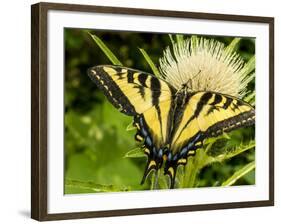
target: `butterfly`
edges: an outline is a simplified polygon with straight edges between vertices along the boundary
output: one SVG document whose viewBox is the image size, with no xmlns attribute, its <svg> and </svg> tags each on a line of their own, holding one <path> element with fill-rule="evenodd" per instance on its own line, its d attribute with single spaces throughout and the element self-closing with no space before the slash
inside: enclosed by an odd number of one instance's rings
<svg viewBox="0 0 281 224">
<path fill-rule="evenodd" d="M 204 139 L 214 137 L 238 128 L 253 125 L 255 122 L 255 110 L 251 105 L 235 97 L 220 93 L 209 91 L 191 91 L 188 83 L 184 84 L 181 88 L 177 89 L 164 80 L 145 72 L 120 66 L 101 65 L 93 67 L 88 70 L 88 74 L 91 79 L 104 94 L 107 98 L 120 112 L 133 117 L 133 124 L 137 130 L 135 137 L 136 140 L 142 143 L 142 147 L 148 159 L 141 183 L 143 183 L 151 170 L 158 170 L 164 165 L 164 174 L 170 176 L 170 188 L 174 188 L 177 169 L 179 165 L 186 165 L 189 156 L 194 156 L 198 148 L 202 148 Z"/>
</svg>

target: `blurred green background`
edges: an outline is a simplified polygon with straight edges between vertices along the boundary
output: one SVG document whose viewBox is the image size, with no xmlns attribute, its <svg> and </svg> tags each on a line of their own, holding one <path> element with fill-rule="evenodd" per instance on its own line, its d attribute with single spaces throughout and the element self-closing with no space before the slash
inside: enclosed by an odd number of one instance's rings
<svg viewBox="0 0 281 224">
<path fill-rule="evenodd" d="M 88 32 L 97 36 L 106 44 L 126 67 L 130 67 L 153 73 L 138 48 L 144 48 L 157 66 L 158 60 L 162 55 L 163 51 L 171 43 L 168 34 L 125 32 L 101 31 L 65 28 L 64 32 L 65 52 L 65 194 L 107 191 L 116 191 L 149 189 L 150 185 L 149 180 L 142 186 L 140 182 L 145 168 L 146 158 L 124 158 L 125 153 L 135 148 L 134 131 L 126 131 L 126 127 L 131 123 L 132 118 L 122 114 L 109 103 L 104 96 L 91 81 L 87 74 L 87 69 L 94 65 L 112 64 L 90 36 Z M 216 186 L 221 184 L 224 180 L 250 161 L 254 160 L 254 150 L 252 149 L 230 160 L 204 168 L 200 174 L 197 186 Z M 226 144 L 241 144 L 241 140 L 246 142 L 254 138 L 254 128 L 247 128 L 233 132 L 231 141 L 225 142 L 225 140 L 218 142 L 215 148 L 218 150 Z M 246 38 L 241 40 L 237 50 L 246 61 L 255 54 L 255 44 L 253 39 Z M 236 183 L 236 185 L 247 184 L 255 184 L 255 172 L 251 171 Z M 233 38 L 229 37 L 214 37 L 220 41 L 229 44 Z M 248 86 L 249 90 L 254 89 L 254 81 Z"/>
</svg>

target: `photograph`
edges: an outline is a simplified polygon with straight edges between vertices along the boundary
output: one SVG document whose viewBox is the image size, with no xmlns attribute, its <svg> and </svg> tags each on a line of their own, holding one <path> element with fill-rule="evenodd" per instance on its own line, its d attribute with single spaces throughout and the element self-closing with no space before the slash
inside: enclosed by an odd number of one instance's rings
<svg viewBox="0 0 281 224">
<path fill-rule="evenodd" d="M 274 19 L 269 17 L 177 11 L 48 3 L 39 3 L 32 6 L 31 91 L 32 112 L 31 183 L 31 217 L 37 220 L 51 220 L 149 214 L 269 206 L 274 205 L 274 90 Z"/>
<path fill-rule="evenodd" d="M 276 43 L 281 37 L 281 13 L 274 1 L 216 1 L 212 0 L 168 1 L 123 0 L 109 1 L 25 1 L 2 1 L 1 47 L 2 95 L 2 152 L 2 203 L 1 223 L 16 223 L 33 224 L 40 222 L 79 224 L 131 223 L 136 224 L 200 224 L 245 224 L 267 224 L 271 220 L 281 220 L 281 194 L 275 193 L 281 185 L 281 178 L 277 178 L 281 165 L 278 161 L 278 134 L 281 127 L 278 123 L 279 107 L 275 102 L 281 94 L 278 85 L 281 81 L 279 64 L 281 44 Z"/>
<path fill-rule="evenodd" d="M 125 31 L 90 29 L 65 27 L 63 31 L 64 53 L 64 194 L 73 194 L 164 190 L 173 191 L 184 188 L 217 188 L 246 185 L 255 185 L 255 169 L 256 165 L 255 154 L 255 99 L 256 37 L 216 36 L 188 33 L 172 33 Z"/>
</svg>

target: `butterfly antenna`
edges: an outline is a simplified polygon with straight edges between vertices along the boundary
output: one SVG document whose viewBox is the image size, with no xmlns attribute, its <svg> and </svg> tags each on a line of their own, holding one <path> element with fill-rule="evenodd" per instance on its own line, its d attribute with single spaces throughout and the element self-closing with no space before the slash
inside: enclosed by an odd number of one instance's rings
<svg viewBox="0 0 281 224">
<path fill-rule="evenodd" d="M 192 89 L 192 82 L 195 77 L 196 79 L 196 75 L 197 77 L 201 72 L 203 70 L 199 70 L 199 72 L 193 76 L 193 77 L 189 79 L 187 83 L 190 83 L 190 89 Z M 188 84 L 187 85 L 188 87 Z"/>
</svg>

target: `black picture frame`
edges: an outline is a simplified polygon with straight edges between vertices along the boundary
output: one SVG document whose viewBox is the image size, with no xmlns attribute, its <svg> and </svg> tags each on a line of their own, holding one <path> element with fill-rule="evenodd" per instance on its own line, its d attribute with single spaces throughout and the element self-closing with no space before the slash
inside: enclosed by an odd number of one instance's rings
<svg viewBox="0 0 281 224">
<path fill-rule="evenodd" d="M 191 211 L 249 207 L 270 206 L 274 206 L 274 18 L 268 17 L 246 16 L 217 14 L 176 11 L 153 10 L 145 9 L 108 7 L 98 6 L 49 3 L 39 3 L 31 6 L 31 26 L 32 30 L 31 35 L 32 42 L 31 49 L 31 56 L 32 60 L 31 69 L 32 82 L 31 80 L 32 91 L 31 95 L 32 137 L 31 156 L 32 154 L 31 173 L 31 218 L 41 221 L 49 220 L 70 219 L 132 215 Z M 264 23 L 269 25 L 269 89 L 270 89 L 269 98 L 270 105 L 268 109 L 270 117 L 269 122 L 269 138 L 270 142 L 269 147 L 269 200 L 259 201 L 224 203 L 196 205 L 177 206 L 153 208 L 134 208 L 123 210 L 93 211 L 69 213 L 48 214 L 47 175 L 47 171 L 48 137 L 47 133 L 48 115 L 48 104 L 47 93 L 48 89 L 47 82 L 47 51 L 48 45 L 47 24 L 48 26 L 47 14 L 49 10 L 58 10 L 82 12 L 95 12 L 115 14 L 124 14 L 144 16 L 154 16 L 172 18 L 190 18 L 210 20 L 236 21 L 243 22 Z"/>
</svg>

